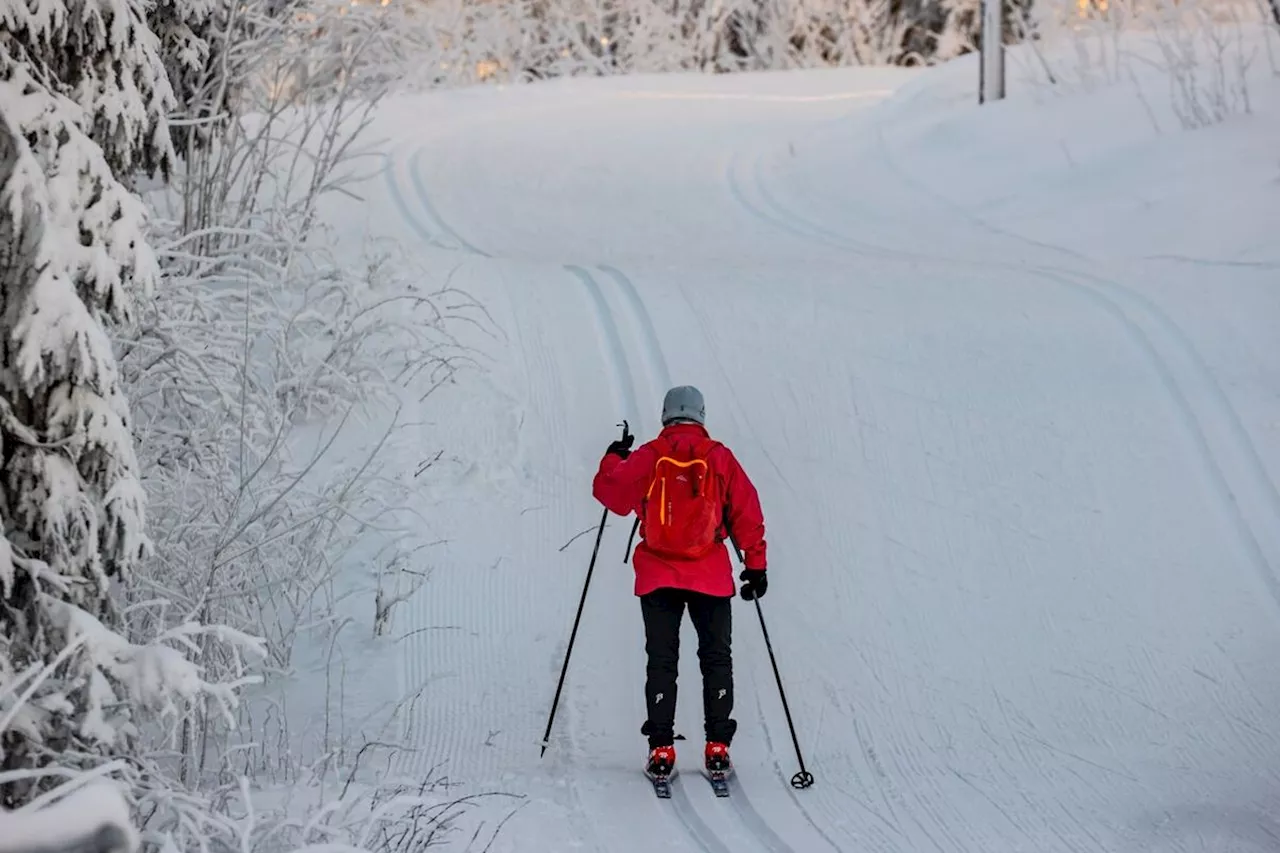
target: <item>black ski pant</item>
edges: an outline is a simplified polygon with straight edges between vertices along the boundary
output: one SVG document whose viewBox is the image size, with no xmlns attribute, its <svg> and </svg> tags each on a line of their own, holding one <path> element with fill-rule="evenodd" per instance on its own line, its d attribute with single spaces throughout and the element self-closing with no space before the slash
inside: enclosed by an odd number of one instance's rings
<svg viewBox="0 0 1280 853">
<path fill-rule="evenodd" d="M 703 700 L 706 740 L 730 744 L 738 726 L 730 716 L 733 706 L 733 679 L 731 649 L 732 597 L 715 597 L 682 589 L 662 588 L 640 597 L 646 637 L 647 662 L 645 693 L 648 718 L 641 732 L 648 736 L 650 748 L 673 744 L 677 689 L 680 629 L 686 606 L 698 637 L 698 654 L 703 682 Z"/>
</svg>

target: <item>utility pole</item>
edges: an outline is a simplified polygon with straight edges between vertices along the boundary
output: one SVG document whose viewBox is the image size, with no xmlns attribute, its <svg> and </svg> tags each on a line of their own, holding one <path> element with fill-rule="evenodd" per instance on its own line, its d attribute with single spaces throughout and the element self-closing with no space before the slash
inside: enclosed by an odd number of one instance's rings
<svg viewBox="0 0 1280 853">
<path fill-rule="evenodd" d="M 981 0 L 981 22 L 979 104 L 1002 99 L 1005 95 L 1005 72 L 1003 39 L 1002 0 Z"/>
</svg>

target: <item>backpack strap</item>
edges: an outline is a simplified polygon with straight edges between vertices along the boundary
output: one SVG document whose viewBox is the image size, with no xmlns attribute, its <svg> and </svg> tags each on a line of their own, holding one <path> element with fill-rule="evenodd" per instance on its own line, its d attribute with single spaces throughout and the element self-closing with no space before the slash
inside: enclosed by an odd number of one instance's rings
<svg viewBox="0 0 1280 853">
<path fill-rule="evenodd" d="M 724 446 L 720 442 L 708 437 L 701 440 L 695 447 L 694 453 L 697 457 L 706 460 L 707 474 L 710 479 L 718 475 L 711 462 L 710 455 L 716 448 Z M 721 519 L 717 534 L 717 538 L 721 541 L 728 540 L 728 507 L 725 501 L 726 494 L 721 494 L 722 505 L 721 510 Z"/>
<path fill-rule="evenodd" d="M 657 467 L 663 458 L 671 456 L 674 452 L 674 447 L 669 439 L 659 434 L 650 443 L 656 452 L 654 464 L 654 471 L 650 474 L 648 486 L 641 500 L 639 517 L 643 518 L 657 478 Z"/>
</svg>

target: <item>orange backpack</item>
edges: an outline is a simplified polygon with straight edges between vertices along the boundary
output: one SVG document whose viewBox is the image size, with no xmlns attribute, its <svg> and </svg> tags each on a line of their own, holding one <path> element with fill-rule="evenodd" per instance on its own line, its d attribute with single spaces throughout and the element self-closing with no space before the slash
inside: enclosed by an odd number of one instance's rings
<svg viewBox="0 0 1280 853">
<path fill-rule="evenodd" d="M 697 559 L 711 552 L 723 539 L 721 532 L 723 505 L 719 481 L 708 462 L 709 454 L 719 443 L 711 439 L 704 439 L 694 448 L 691 458 L 676 458 L 674 445 L 659 438 L 659 458 L 656 462 L 653 477 L 641 508 L 642 527 L 645 544 L 652 551 L 662 556 L 685 559 Z"/>
</svg>

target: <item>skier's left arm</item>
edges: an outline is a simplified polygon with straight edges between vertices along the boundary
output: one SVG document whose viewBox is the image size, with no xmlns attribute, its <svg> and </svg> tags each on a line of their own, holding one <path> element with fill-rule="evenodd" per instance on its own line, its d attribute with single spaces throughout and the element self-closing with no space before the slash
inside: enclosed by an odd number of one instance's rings
<svg viewBox="0 0 1280 853">
<path fill-rule="evenodd" d="M 625 516 L 637 510 L 641 503 L 656 461 L 653 449 L 647 443 L 625 457 L 615 452 L 609 452 L 604 455 L 593 481 L 593 496 L 613 513 Z"/>
<path fill-rule="evenodd" d="M 744 568 L 751 570 L 765 570 L 767 566 L 765 527 L 762 508 L 756 488 L 736 458 L 725 448 L 728 459 L 726 482 L 726 521 L 730 537 L 741 551 Z"/>
</svg>

